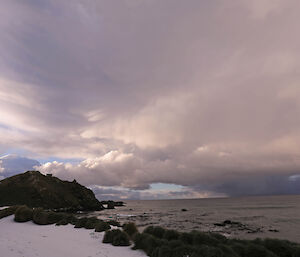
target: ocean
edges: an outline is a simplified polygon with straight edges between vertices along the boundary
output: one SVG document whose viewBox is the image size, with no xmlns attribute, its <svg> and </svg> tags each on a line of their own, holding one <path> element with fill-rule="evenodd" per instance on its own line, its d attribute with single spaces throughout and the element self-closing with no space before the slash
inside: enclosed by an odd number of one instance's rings
<svg viewBox="0 0 300 257">
<path fill-rule="evenodd" d="M 284 239 L 300 243 L 300 195 L 290 196 L 268 196 L 250 197 L 207 199 L 167 200 L 138 200 L 126 201 L 126 206 L 94 213 L 100 218 L 105 220 L 114 219 L 122 223 L 129 222 L 135 222 L 140 230 L 150 225 L 157 226 L 162 226 L 169 229 L 175 229 L 179 231 L 188 231 L 195 230 L 217 232 L 231 238 L 253 239 L 258 237 L 262 238 L 266 237 Z"/>
</svg>

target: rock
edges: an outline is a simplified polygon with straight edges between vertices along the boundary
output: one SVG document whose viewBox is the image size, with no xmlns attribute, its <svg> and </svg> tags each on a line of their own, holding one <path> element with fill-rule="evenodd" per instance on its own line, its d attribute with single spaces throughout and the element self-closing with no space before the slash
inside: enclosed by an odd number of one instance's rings
<svg viewBox="0 0 300 257">
<path fill-rule="evenodd" d="M 185 208 L 181 209 L 182 212 L 186 212 L 187 210 L 188 209 L 183 209 Z"/>
<path fill-rule="evenodd" d="M 114 202 L 114 205 L 118 207 L 120 207 L 125 206 L 124 202 L 120 201 L 116 201 L 118 202 Z"/>
<path fill-rule="evenodd" d="M 242 226 L 244 225 L 239 222 L 237 222 L 229 220 L 226 220 L 221 223 L 214 223 L 215 226 L 220 226 L 233 225 L 238 226 Z"/>
<path fill-rule="evenodd" d="M 239 222 L 237 222 L 229 220 L 225 220 L 224 222 L 223 220 L 223 224 L 228 225 L 243 225 Z"/>
<path fill-rule="evenodd" d="M 102 206 L 103 205 L 107 205 L 106 209 L 114 209 L 116 207 L 126 206 L 124 204 L 124 202 L 120 201 L 114 202 L 116 201 L 109 200 L 107 201 L 101 201 Z"/>
<path fill-rule="evenodd" d="M 279 232 L 279 230 L 275 229 L 270 229 L 267 231 L 272 232 Z"/>
<path fill-rule="evenodd" d="M 241 231 L 243 231 L 246 233 L 259 233 L 263 232 L 263 228 L 257 227 L 252 227 L 246 224 L 243 224 L 239 222 L 228 220 L 226 220 L 221 223 L 214 223 L 215 226 L 224 227 L 222 230 L 222 231 L 226 231 L 226 233 Z"/>
<path fill-rule="evenodd" d="M 107 204 L 107 209 L 114 209 L 115 207 L 115 205 L 113 201 L 109 201 Z"/>
<path fill-rule="evenodd" d="M 226 225 L 223 223 L 214 223 L 215 226 L 220 226 L 224 227 Z"/>
</svg>

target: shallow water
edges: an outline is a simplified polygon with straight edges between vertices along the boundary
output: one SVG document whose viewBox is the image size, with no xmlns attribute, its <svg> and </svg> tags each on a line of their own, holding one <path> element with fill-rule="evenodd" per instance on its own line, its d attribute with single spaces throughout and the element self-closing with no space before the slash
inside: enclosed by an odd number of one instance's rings
<svg viewBox="0 0 300 257">
<path fill-rule="evenodd" d="M 300 195 L 296 196 L 268 196 L 252 197 L 230 198 L 206 199 L 172 200 L 168 200 L 126 201 L 126 207 L 118 207 L 113 210 L 105 210 L 97 213 L 98 217 L 104 219 L 116 219 L 122 223 L 130 221 L 135 222 L 141 230 L 145 227 L 151 225 L 159 225 L 171 229 L 175 229 L 181 231 L 188 231 L 195 230 L 219 232 L 229 237 L 233 237 L 246 238 L 250 239 L 260 237 L 268 237 L 286 239 L 300 243 Z M 222 226 L 216 224 L 221 222 L 228 220 L 238 223 L 229 224 Z M 188 211 L 181 211 L 185 209 Z"/>
</svg>

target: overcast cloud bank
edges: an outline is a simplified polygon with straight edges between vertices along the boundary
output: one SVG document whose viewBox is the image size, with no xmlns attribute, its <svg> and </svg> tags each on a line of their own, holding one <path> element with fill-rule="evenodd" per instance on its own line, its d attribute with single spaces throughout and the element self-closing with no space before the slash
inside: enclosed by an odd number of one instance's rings
<svg viewBox="0 0 300 257">
<path fill-rule="evenodd" d="M 171 183 L 184 186 L 196 197 L 200 196 L 299 193 L 300 155 L 300 89 L 299 85 L 300 49 L 300 37 L 298 31 L 300 2 L 293 0 L 258 0 L 202 1 L 194 0 L 186 2 L 173 0 L 81 1 L 25 1 L 3 0 L 0 5 L 0 144 L 0 153 L 4 154 L 11 148 L 26 150 L 33 159 L 50 157 L 84 159 L 77 164 L 54 162 L 37 165 L 42 172 L 49 172 L 66 179 L 76 179 L 84 185 L 148 190 L 151 183 Z"/>
</svg>

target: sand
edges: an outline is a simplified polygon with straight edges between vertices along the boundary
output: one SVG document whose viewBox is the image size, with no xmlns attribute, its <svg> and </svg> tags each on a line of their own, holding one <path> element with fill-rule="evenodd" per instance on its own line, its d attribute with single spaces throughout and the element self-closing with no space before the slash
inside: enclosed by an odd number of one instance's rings
<svg viewBox="0 0 300 257">
<path fill-rule="evenodd" d="M 79 229 L 75 229 L 72 225 L 62 226 L 49 225 L 43 226 L 36 225 L 32 222 L 20 223 L 13 222 L 13 215 L 0 220 L 0 250 L 1 256 L 10 257 L 33 257 L 37 256 L 44 257 L 112 257 L 144 257 L 147 255 L 140 251 L 131 250 L 130 247 L 115 247 L 111 245 L 102 243 L 103 233 L 94 232 L 94 230 L 88 230 L 83 228 Z"/>
</svg>

